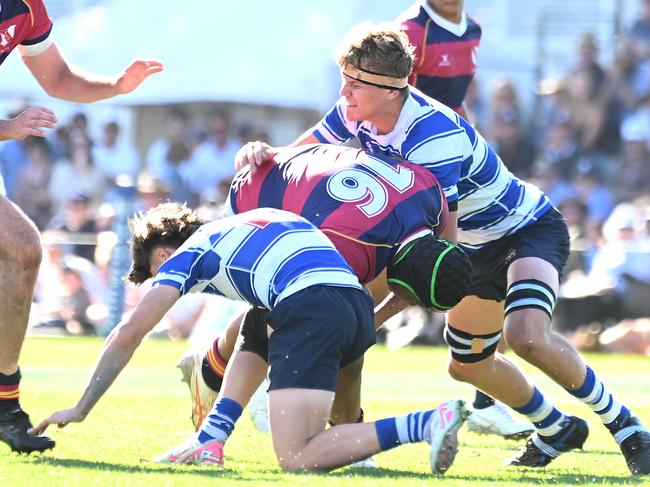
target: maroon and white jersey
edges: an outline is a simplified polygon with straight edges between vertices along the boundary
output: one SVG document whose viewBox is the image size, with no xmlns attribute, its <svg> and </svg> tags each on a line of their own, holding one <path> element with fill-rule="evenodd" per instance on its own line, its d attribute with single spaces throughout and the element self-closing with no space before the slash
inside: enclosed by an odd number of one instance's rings
<svg viewBox="0 0 650 487">
<path fill-rule="evenodd" d="M 238 173 L 232 183 L 226 210 L 235 214 L 263 207 L 282 209 L 303 216 L 327 235 L 352 268 L 361 282 L 369 282 L 383 270 L 402 243 L 423 233 L 433 232 L 438 235 L 445 224 L 448 212 L 445 198 L 436 178 L 424 167 L 396 158 L 370 154 L 358 149 L 329 145 L 307 145 L 280 151 L 273 160 L 251 172 L 248 167 Z"/>
<path fill-rule="evenodd" d="M 31 56 L 38 55 L 50 46 L 52 42 L 50 35 L 52 28 L 52 22 L 48 15 L 42 0 L 0 0 L 0 65 L 14 48 L 18 47 L 23 56 Z"/>
</svg>

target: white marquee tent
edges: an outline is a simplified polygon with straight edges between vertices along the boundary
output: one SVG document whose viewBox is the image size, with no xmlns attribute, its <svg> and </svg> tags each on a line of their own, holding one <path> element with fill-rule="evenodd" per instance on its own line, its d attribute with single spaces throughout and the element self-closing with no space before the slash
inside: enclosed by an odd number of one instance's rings
<svg viewBox="0 0 650 487">
<path fill-rule="evenodd" d="M 172 103 L 194 101 L 218 101 L 319 109 L 323 109 L 335 98 L 338 79 L 332 51 L 348 27 L 360 19 L 369 18 L 376 20 L 390 19 L 411 3 L 407 0 L 392 1 L 384 0 L 367 1 L 341 0 L 314 2 L 300 0 L 266 1 L 186 0 L 182 2 L 162 2 L 158 0 L 110 0 L 57 21 L 54 28 L 54 35 L 63 52 L 71 62 L 91 72 L 110 74 L 116 73 L 137 56 L 161 59 L 166 64 L 166 73 L 150 78 L 138 91 L 115 101 L 130 105 Z M 35 100 L 45 96 L 14 52 L 0 71 L 0 97 L 27 96 Z"/>
</svg>

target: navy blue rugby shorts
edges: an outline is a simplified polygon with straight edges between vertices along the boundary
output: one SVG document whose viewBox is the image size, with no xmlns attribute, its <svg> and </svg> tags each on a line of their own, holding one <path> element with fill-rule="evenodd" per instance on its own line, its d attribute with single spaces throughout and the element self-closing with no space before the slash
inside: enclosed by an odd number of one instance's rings
<svg viewBox="0 0 650 487">
<path fill-rule="evenodd" d="M 548 211 L 537 221 L 526 226 L 513 234 L 491 242 L 470 254 L 473 267 L 472 282 L 469 294 L 486 300 L 501 301 L 505 299 L 507 290 L 507 271 L 510 264 L 517 259 L 527 257 L 538 257 L 552 264 L 561 276 L 569 254 L 570 243 L 568 230 L 564 219 L 556 209 L 552 208 Z"/>
</svg>

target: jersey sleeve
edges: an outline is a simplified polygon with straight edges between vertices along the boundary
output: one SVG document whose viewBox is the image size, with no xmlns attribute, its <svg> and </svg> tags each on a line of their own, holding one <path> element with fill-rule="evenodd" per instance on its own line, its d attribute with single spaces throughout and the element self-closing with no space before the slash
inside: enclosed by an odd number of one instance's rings
<svg viewBox="0 0 650 487">
<path fill-rule="evenodd" d="M 312 133 L 321 143 L 342 144 L 352 139 L 356 136 L 355 131 L 356 127 L 354 123 L 350 122 L 346 119 L 346 112 L 343 98 L 341 98 L 329 111 L 317 125 L 313 128 Z"/>
<path fill-rule="evenodd" d="M 35 56 L 45 51 L 53 42 L 51 35 L 52 27 L 52 22 L 48 15 L 45 6 L 41 0 L 28 0 L 24 2 L 28 7 L 30 11 L 30 16 L 31 27 L 29 33 L 21 43 L 19 49 L 21 56 Z"/>
<path fill-rule="evenodd" d="M 190 252 L 180 252 L 173 255 L 161 265 L 152 282 L 152 288 L 162 284 L 171 286 L 179 290 L 181 295 L 186 294 L 191 286 L 189 283 L 191 276 L 193 267 L 195 263 L 194 255 Z"/>
</svg>

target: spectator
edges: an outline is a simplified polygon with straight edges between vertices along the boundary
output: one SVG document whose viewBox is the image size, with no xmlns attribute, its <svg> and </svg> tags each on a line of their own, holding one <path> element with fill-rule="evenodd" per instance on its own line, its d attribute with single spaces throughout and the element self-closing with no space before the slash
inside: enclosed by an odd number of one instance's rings
<svg viewBox="0 0 650 487">
<path fill-rule="evenodd" d="M 650 239 L 646 233 L 645 222 L 639 210 L 633 205 L 629 203 L 621 203 L 615 207 L 610 216 L 603 225 L 603 235 L 606 243 L 596 252 L 588 277 L 590 282 L 602 289 L 610 289 L 622 296 L 626 293 L 629 285 L 630 279 L 650 285 Z"/>
<path fill-rule="evenodd" d="M 527 135 L 526 130 L 523 124 L 518 110 L 513 107 L 503 108 L 493 114 L 491 133 L 491 141 L 495 149 L 510 171 L 514 173 L 517 177 L 526 179 L 530 176 L 532 166 L 536 156 L 536 150 L 534 144 Z"/>
<path fill-rule="evenodd" d="M 551 125 L 540 148 L 539 158 L 555 168 L 555 169 L 562 178 L 567 179 L 572 178 L 575 171 L 576 165 L 581 153 L 579 144 L 571 125 L 567 119 L 562 120 L 560 119 Z"/>
<path fill-rule="evenodd" d="M 487 116 L 487 109 L 481 95 L 477 78 L 473 78 L 468 86 L 464 101 L 464 105 L 468 119 L 481 133 L 488 123 Z"/>
<path fill-rule="evenodd" d="M 52 212 L 52 206 L 49 198 L 48 191 L 52 176 L 52 163 L 50 156 L 49 146 L 45 138 L 31 137 L 25 141 L 27 161 L 19 173 L 15 189 L 14 201 L 31 219 L 39 229 L 44 229 L 50 219 Z"/>
<path fill-rule="evenodd" d="M 136 190 L 137 188 L 137 197 L 136 206 L 137 211 L 144 211 L 157 205 L 164 202 L 169 201 L 170 193 L 169 188 L 159 180 L 148 173 L 144 172 L 138 176 Z"/>
<path fill-rule="evenodd" d="M 235 155 L 240 147 L 236 139 L 231 137 L 229 120 L 223 112 L 214 112 L 210 117 L 208 124 L 208 138 L 195 149 L 189 162 L 182 170 L 182 176 L 193 191 L 197 193 L 205 200 L 213 200 L 218 193 L 220 185 L 223 181 L 230 181 L 234 175 L 234 165 Z"/>
<path fill-rule="evenodd" d="M 640 15 L 632 24 L 627 34 L 628 39 L 630 40 L 635 50 L 637 57 L 641 59 L 646 59 L 650 58 L 650 0 L 639 0 Z"/>
<path fill-rule="evenodd" d="M 159 181 L 170 187 L 174 187 L 174 183 L 179 180 L 179 171 L 188 162 L 191 149 L 190 140 L 188 134 L 188 121 L 186 113 L 178 108 L 169 112 L 166 117 L 166 132 L 165 136 L 156 140 L 150 147 L 147 153 L 146 160 L 146 168 L 148 173 Z"/>
<path fill-rule="evenodd" d="M 92 151 L 92 144 L 90 140 L 79 132 L 72 132 L 70 142 L 70 160 L 58 161 L 55 165 L 49 192 L 54 208 L 55 216 L 58 220 L 62 211 L 64 202 L 72 195 L 82 193 L 89 197 L 93 205 L 98 206 L 104 199 L 105 183 L 104 176 L 99 168 L 95 166 Z"/>
<path fill-rule="evenodd" d="M 637 58 L 633 45 L 628 40 L 624 39 L 618 42 L 613 66 L 610 71 L 610 78 L 612 81 L 612 95 L 619 107 L 622 116 L 627 116 L 636 109 L 641 99 L 650 94 L 650 60 Z"/>
<path fill-rule="evenodd" d="M 61 224 L 52 227 L 67 233 L 68 239 L 74 241 L 70 246 L 69 253 L 86 259 L 92 262 L 95 260 L 96 240 L 96 235 L 98 231 L 98 227 L 93 215 L 93 211 L 90 204 L 90 198 L 84 193 L 72 194 L 67 198 L 63 208 L 64 220 Z"/>
<path fill-rule="evenodd" d="M 611 212 L 614 206 L 613 197 L 610 190 L 604 185 L 602 172 L 597 166 L 593 159 L 585 158 L 578 163 L 577 172 L 573 182 L 580 196 L 587 206 L 587 225 L 590 232 L 598 232 L 600 228 Z"/>
<path fill-rule="evenodd" d="M 542 160 L 538 160 L 534 165 L 530 175 L 530 181 L 544 191 L 554 205 L 558 207 L 563 204 L 566 200 L 573 198 L 577 196 L 577 192 L 576 188 L 572 186 L 570 182 L 562 177 L 557 166 Z"/>
<path fill-rule="evenodd" d="M 50 230 L 43 233 L 44 259 L 40 268 L 35 297 L 37 304 L 38 323 L 35 328 L 37 332 L 45 331 L 49 333 L 54 332 L 80 334 L 94 334 L 94 325 L 98 324 L 87 314 L 91 305 L 105 307 L 104 301 L 105 286 L 93 264 L 85 259 L 66 253 L 64 243 L 66 239 L 66 235 Z"/>
<path fill-rule="evenodd" d="M 650 114 L 642 112 L 637 112 L 625 118 L 621 127 L 621 136 L 624 142 L 622 158 L 618 162 L 613 172 L 610 184 L 617 201 L 632 200 L 641 196 L 650 194 L 650 153 L 648 145 L 650 141 Z"/>
<path fill-rule="evenodd" d="M 585 151 L 604 151 L 610 153 L 615 152 L 618 148 L 618 126 L 620 118 L 617 107 L 612 104 L 611 89 L 611 84 L 605 71 L 599 63 L 597 58 L 598 48 L 593 34 L 587 33 L 580 38 L 577 67 L 569 74 L 568 87 L 572 103 L 571 108 L 570 120 L 580 142 L 581 148 Z"/>
<path fill-rule="evenodd" d="M 107 189 L 107 200 L 114 201 L 115 197 L 113 192 L 116 185 L 115 180 L 118 175 L 126 174 L 131 177 L 134 182 L 140 169 L 140 163 L 135 149 L 130 145 L 118 143 L 120 131 L 119 125 L 115 122 L 110 122 L 104 125 L 101 139 L 99 143 L 93 147 L 93 159 L 97 168 L 101 171 L 104 176 Z"/>
</svg>

